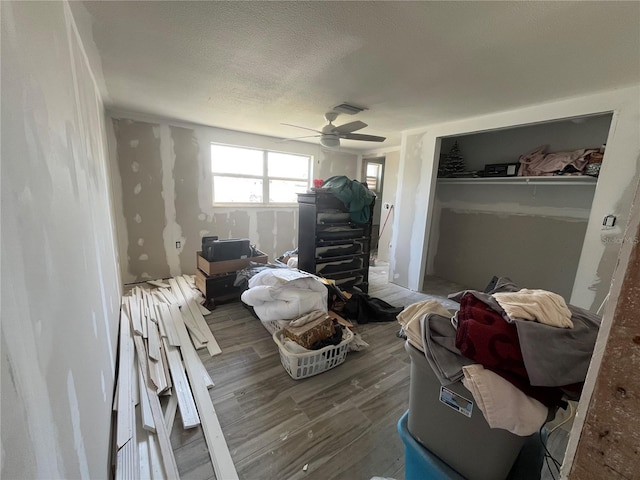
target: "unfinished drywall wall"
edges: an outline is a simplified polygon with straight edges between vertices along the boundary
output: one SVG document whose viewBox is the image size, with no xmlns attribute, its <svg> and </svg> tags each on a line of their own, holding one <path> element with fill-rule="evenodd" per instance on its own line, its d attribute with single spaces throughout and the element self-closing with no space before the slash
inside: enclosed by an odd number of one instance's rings
<svg viewBox="0 0 640 480">
<path fill-rule="evenodd" d="M 435 259 L 434 274 L 473 289 L 484 290 L 493 275 L 510 277 L 516 284 L 529 288 L 540 288 L 555 292 L 568 299 L 571 293 L 580 253 L 578 246 L 582 244 L 588 221 L 569 220 L 531 215 L 514 215 L 474 212 L 460 212 L 449 209 L 443 209 L 440 216 L 441 220 L 438 250 Z"/>
<path fill-rule="evenodd" d="M 425 241 L 425 236 L 418 226 L 422 219 L 427 219 L 428 211 L 435 187 L 431 180 L 435 177 L 435 171 L 437 164 L 434 160 L 435 144 L 429 144 L 426 132 L 403 132 L 400 154 L 400 161 L 392 237 L 390 251 L 390 262 L 389 281 L 416 291 L 422 287 L 422 275 L 424 271 L 424 264 L 426 260 L 423 256 Z"/>
<path fill-rule="evenodd" d="M 414 199 L 419 198 L 428 206 L 417 208 L 411 219 L 397 215 L 394 225 L 394 238 L 404 239 L 404 245 L 393 245 L 392 281 L 412 289 L 420 289 L 426 264 L 427 242 L 431 232 L 435 205 L 435 190 L 438 143 L 442 137 L 536 123 L 558 119 L 613 112 L 612 124 L 607 140 L 607 150 L 594 195 L 570 302 L 586 308 L 597 309 L 608 292 L 618 250 L 611 247 L 621 236 L 627 221 L 628 210 L 639 171 L 640 151 L 640 106 L 637 100 L 640 95 L 640 85 L 587 96 L 574 98 L 445 124 L 431 126 L 415 132 L 404 132 L 401 154 L 398 209 L 414 204 Z M 609 214 L 617 216 L 617 225 L 615 229 L 603 231 L 602 219 Z M 418 250 L 405 253 L 410 248 L 409 239 Z M 411 146 L 420 143 L 424 146 L 417 150 Z M 414 163 L 425 164 L 417 168 Z"/>
<path fill-rule="evenodd" d="M 289 141 L 285 147 L 274 138 L 132 114 L 111 112 L 109 133 L 112 156 L 111 160 L 119 246 L 123 254 L 121 258 L 121 274 L 125 283 L 195 272 L 196 264 L 195 255 L 200 248 L 202 236 L 215 235 L 221 238 L 248 238 L 272 259 L 297 246 L 298 205 L 275 207 L 251 206 L 227 207 L 213 207 L 212 202 L 212 190 L 210 148 L 211 142 L 288 152 L 313 156 L 313 178 L 326 178 L 336 175 L 344 175 L 355 179 L 358 165 L 358 155 L 342 151 L 325 150 L 315 145 Z"/>
<path fill-rule="evenodd" d="M 570 299 L 596 185 L 557 184 L 547 185 L 503 184 L 452 184 L 439 181 L 435 198 L 426 275 L 436 275 L 473 288 L 483 289 L 493 275 L 508 276 L 519 284 L 549 289 Z M 550 278 L 543 279 L 545 270 Z"/>
<path fill-rule="evenodd" d="M 2 60 L 2 166 L 2 227 L 1 424 L 2 478 L 106 478 L 110 476 L 110 430 L 120 292 L 106 164 L 103 107 L 67 2 L 1 2 Z"/>
</svg>

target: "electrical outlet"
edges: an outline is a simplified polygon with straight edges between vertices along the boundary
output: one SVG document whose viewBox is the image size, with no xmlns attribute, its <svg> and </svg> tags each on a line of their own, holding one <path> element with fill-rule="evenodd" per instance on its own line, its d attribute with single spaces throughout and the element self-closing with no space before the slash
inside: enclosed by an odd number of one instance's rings
<svg viewBox="0 0 640 480">
<path fill-rule="evenodd" d="M 388 210 L 393 206 L 389 203 L 386 202 L 383 204 L 383 208 L 386 210 Z"/>
<path fill-rule="evenodd" d="M 176 248 L 176 249 L 180 249 L 181 247 L 181 241 L 177 241 L 175 242 Z"/>
</svg>

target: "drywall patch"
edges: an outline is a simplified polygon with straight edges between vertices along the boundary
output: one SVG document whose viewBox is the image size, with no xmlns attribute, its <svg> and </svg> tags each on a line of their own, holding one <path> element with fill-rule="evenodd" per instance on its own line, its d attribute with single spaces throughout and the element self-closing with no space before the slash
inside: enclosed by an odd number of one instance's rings
<svg viewBox="0 0 640 480">
<path fill-rule="evenodd" d="M 144 240 L 143 238 L 139 238 L 137 241 L 138 246 L 141 246 L 141 248 L 144 244 Z"/>
<path fill-rule="evenodd" d="M 249 238 L 250 217 L 247 211 L 237 210 L 229 213 L 230 234 L 230 238 Z"/>
<path fill-rule="evenodd" d="M 131 148 L 137 148 L 139 144 L 139 141 L 137 140 L 131 140 L 129 143 Z"/>
<path fill-rule="evenodd" d="M 276 234 L 276 212 L 272 210 L 264 210 L 256 213 L 257 231 L 258 238 L 257 240 L 261 247 L 268 252 L 276 252 L 276 240 L 275 242 Z"/>
<path fill-rule="evenodd" d="M 69 402 L 69 411 L 73 429 L 74 445 L 79 465 L 81 477 L 83 479 L 90 479 L 88 463 L 82 433 L 82 429 L 80 421 L 80 412 L 81 412 L 78 401 L 72 373 L 69 370 L 67 377 L 67 390 Z"/>
<path fill-rule="evenodd" d="M 297 244 L 297 222 L 293 211 L 277 211 L 276 214 L 275 249 L 275 255 L 279 256 L 287 251 L 293 250 Z M 292 236 L 291 232 L 295 233 Z"/>
<path fill-rule="evenodd" d="M 182 246 L 182 231 L 176 220 L 175 197 L 175 181 L 174 177 L 175 163 L 175 156 L 173 146 L 173 142 L 170 131 L 168 126 L 162 125 L 159 132 L 161 145 L 162 181 L 162 196 L 165 208 L 164 213 L 165 215 L 163 233 L 162 235 L 164 248 L 164 254 L 167 264 L 170 276 L 176 276 L 181 274 L 179 251 L 175 247 L 177 241 L 180 241 Z"/>
<path fill-rule="evenodd" d="M 137 258 L 141 261 L 147 261 L 149 260 L 149 256 L 146 254 L 142 254 Z"/>
<path fill-rule="evenodd" d="M 122 202 L 129 240 L 127 246 L 127 255 L 129 259 L 129 272 L 136 280 L 140 280 L 142 270 L 146 271 L 155 277 L 167 277 L 169 273 L 166 261 L 163 233 L 165 214 L 163 207 L 163 194 L 160 181 L 163 175 L 163 166 L 161 160 L 161 142 L 154 131 L 157 126 L 149 123 L 114 119 L 114 124 L 117 143 L 117 160 L 122 172 L 130 168 L 131 172 L 121 177 L 122 189 Z M 144 238 L 144 251 L 142 251 L 143 246 L 131 239 Z M 142 264 L 140 258 L 141 254 L 147 254 L 149 259 Z M 131 147 L 132 139 L 138 141 L 136 148 Z"/>
<path fill-rule="evenodd" d="M 182 272 L 193 272 L 195 268 L 193 254 L 200 249 L 201 240 L 198 236 L 198 231 L 207 225 L 200 225 L 198 217 L 202 212 L 198 209 L 199 201 L 198 189 L 201 177 L 205 175 L 204 168 L 199 161 L 199 144 L 193 129 L 172 126 L 168 126 L 173 146 L 174 164 L 173 176 L 175 180 L 175 220 L 181 227 L 181 247 L 188 255 L 179 255 L 180 268 Z"/>
</svg>

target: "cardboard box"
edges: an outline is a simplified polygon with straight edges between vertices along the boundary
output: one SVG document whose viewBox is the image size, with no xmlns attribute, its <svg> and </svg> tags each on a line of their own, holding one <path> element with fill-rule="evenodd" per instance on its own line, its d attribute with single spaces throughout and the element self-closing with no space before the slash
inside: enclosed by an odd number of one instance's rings
<svg viewBox="0 0 640 480">
<path fill-rule="evenodd" d="M 201 254 L 203 252 L 197 252 L 197 268 L 207 275 L 215 275 L 233 272 L 248 267 L 250 262 L 264 263 L 265 265 L 268 261 L 268 256 L 260 251 L 258 256 L 240 259 L 212 262 L 207 261 Z"/>
<path fill-rule="evenodd" d="M 305 348 L 310 349 L 314 343 L 332 336 L 335 332 L 332 320 L 328 315 L 323 315 L 323 316 L 304 325 L 295 327 L 287 326 L 284 329 L 284 335 Z"/>
</svg>

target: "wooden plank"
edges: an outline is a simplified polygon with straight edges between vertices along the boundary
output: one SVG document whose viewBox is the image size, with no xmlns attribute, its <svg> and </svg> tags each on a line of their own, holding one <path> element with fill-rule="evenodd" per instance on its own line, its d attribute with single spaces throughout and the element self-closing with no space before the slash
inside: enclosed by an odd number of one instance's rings
<svg viewBox="0 0 640 480">
<path fill-rule="evenodd" d="M 118 394 L 120 381 L 119 380 L 119 375 L 118 375 L 115 380 L 116 381 L 114 395 L 112 405 L 112 411 L 117 412 Z"/>
<path fill-rule="evenodd" d="M 128 307 L 128 312 L 130 312 L 130 317 L 133 329 L 135 334 L 142 335 L 141 315 L 137 301 L 137 297 L 135 295 L 126 297 L 127 301 L 126 304 Z"/>
<path fill-rule="evenodd" d="M 180 341 L 172 319 L 172 315 L 180 315 L 179 309 L 178 305 L 173 305 L 158 305 L 160 311 L 160 315 L 161 323 L 164 327 L 167 339 L 170 345 L 175 346 L 180 346 Z"/>
<path fill-rule="evenodd" d="M 196 302 L 196 304 L 202 315 L 207 315 L 211 314 L 211 311 L 198 302 Z"/>
<path fill-rule="evenodd" d="M 150 466 L 150 477 L 147 477 L 153 480 L 164 480 L 167 478 L 165 474 L 162 465 L 161 458 L 161 454 L 156 436 L 149 435 L 149 444 Z"/>
<path fill-rule="evenodd" d="M 139 473 L 138 446 L 135 438 L 132 438 L 121 448 L 118 451 L 116 455 L 116 465 L 115 480 L 140 480 Z"/>
<path fill-rule="evenodd" d="M 139 468 L 139 479 L 149 479 L 151 474 L 149 452 L 149 443 L 148 441 L 150 434 L 143 429 L 141 424 L 137 421 L 137 442 L 138 446 Z M 137 369 L 139 372 L 139 364 Z"/>
<path fill-rule="evenodd" d="M 156 304 L 165 304 L 170 303 L 165 296 L 161 294 L 159 290 L 153 290 L 152 295 Z"/>
<path fill-rule="evenodd" d="M 202 376 L 203 382 L 208 389 L 212 389 L 215 385 L 205 366 L 201 362 L 202 368 Z"/>
<path fill-rule="evenodd" d="M 174 387 L 174 396 L 176 396 L 181 415 L 184 429 L 195 427 L 200 424 L 200 420 L 196 406 L 188 380 L 185 371 L 180 353 L 177 348 L 170 345 L 164 339 L 164 347 L 166 352 Z"/>
<path fill-rule="evenodd" d="M 150 318 L 147 319 L 148 339 L 148 353 L 150 358 L 156 361 L 160 361 L 160 357 L 159 336 L 157 326 Z"/>
<path fill-rule="evenodd" d="M 184 323 L 200 345 L 194 342 L 197 349 L 202 348 L 202 345 L 206 344 L 207 342 L 206 332 L 201 330 L 197 324 L 187 305 L 187 301 L 182 292 L 176 280 L 171 278 L 169 281 L 171 285 L 174 296 L 178 299 L 178 303 L 181 308 L 180 311 Z"/>
<path fill-rule="evenodd" d="M 178 300 L 173 294 L 170 288 L 168 289 L 164 289 L 160 290 L 160 293 L 165 296 L 165 297 L 170 304 L 179 304 Z"/>
<path fill-rule="evenodd" d="M 199 374 L 200 370 L 197 366 L 200 361 L 199 357 L 189 340 L 185 325 L 180 317 L 176 317 L 176 326 L 181 342 L 181 351 L 184 359 L 184 363 L 201 420 L 202 428 L 217 479 L 232 480 L 239 478 L 222 432 L 220 424 L 207 389 Z"/>
<path fill-rule="evenodd" d="M 154 306 L 155 306 L 152 295 L 148 292 L 145 292 L 145 297 L 147 305 L 148 314 L 148 318 L 154 322 L 157 323 L 157 319 L 155 310 Z"/>
<path fill-rule="evenodd" d="M 116 448 L 119 450 L 131 440 L 133 433 L 134 417 L 132 395 L 131 365 L 133 361 L 133 353 L 131 341 L 131 322 L 123 309 L 120 316 L 119 371 L 118 411 L 116 430 Z"/>
<path fill-rule="evenodd" d="M 159 400 L 153 387 L 152 387 L 146 374 L 148 370 L 148 360 L 146 356 L 143 341 L 140 337 L 135 337 L 134 340 L 135 347 L 138 354 L 138 360 L 143 374 L 143 378 L 150 404 L 152 415 L 156 426 L 157 438 L 160 446 L 161 454 L 161 458 L 167 478 L 172 479 L 179 479 L 179 475 L 169 436 L 165 425 Z"/>
<path fill-rule="evenodd" d="M 176 394 L 174 394 L 169 397 L 169 400 L 165 409 L 164 415 L 164 419 L 165 425 L 170 436 L 175 420 L 175 416 L 177 411 L 178 403 Z"/>
<path fill-rule="evenodd" d="M 160 342 L 161 364 L 163 368 L 165 380 L 166 380 L 167 387 L 163 393 L 171 393 L 170 390 L 173 386 L 173 384 L 170 373 L 168 364 L 168 360 L 164 344 L 161 338 Z"/>
<path fill-rule="evenodd" d="M 147 283 L 153 286 L 161 288 L 168 288 L 169 286 L 168 284 L 160 280 L 149 280 L 151 281 L 147 281 Z"/>
<path fill-rule="evenodd" d="M 198 327 L 204 334 L 208 344 L 206 346 L 208 351 L 211 356 L 221 354 L 222 352 L 206 321 L 200 312 L 195 302 L 192 297 L 189 286 L 183 277 L 178 277 L 177 280 L 178 285 L 182 292 L 188 307 Z"/>
<path fill-rule="evenodd" d="M 151 359 L 148 359 L 148 371 L 149 379 L 151 383 L 154 387 L 157 393 L 157 390 L 159 386 L 159 378 L 157 366 L 157 362 Z"/>
<path fill-rule="evenodd" d="M 133 344 L 131 344 L 131 348 L 133 352 L 133 358 L 131 364 L 130 363 L 132 385 L 131 386 L 132 400 L 134 407 L 138 405 L 140 401 L 139 392 L 139 378 L 138 374 L 137 361 L 135 358 L 136 355 L 134 349 Z"/>
<path fill-rule="evenodd" d="M 148 338 L 148 325 L 145 319 L 148 317 L 141 291 L 139 288 L 137 299 L 139 307 L 142 331 L 142 337 L 146 339 Z"/>
<path fill-rule="evenodd" d="M 156 303 L 154 303 L 153 307 L 155 310 L 156 317 L 157 321 L 156 322 L 160 335 L 161 339 L 162 338 L 167 336 L 166 331 L 165 332 L 163 321 L 162 323 L 161 318 L 160 309 L 159 311 L 160 304 Z"/>
<path fill-rule="evenodd" d="M 140 392 L 140 410 L 141 414 L 142 426 L 145 430 L 155 433 L 156 430 L 155 425 L 151 411 L 149 400 L 145 390 Z M 139 383 L 139 388 L 144 390 L 146 387 L 144 383 L 144 379 L 140 370 L 139 365 L 136 365 L 136 370 L 140 380 Z"/>
</svg>

